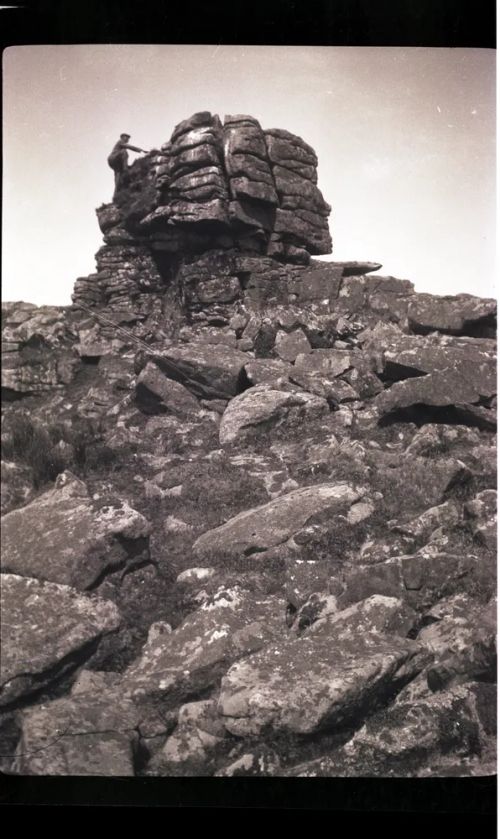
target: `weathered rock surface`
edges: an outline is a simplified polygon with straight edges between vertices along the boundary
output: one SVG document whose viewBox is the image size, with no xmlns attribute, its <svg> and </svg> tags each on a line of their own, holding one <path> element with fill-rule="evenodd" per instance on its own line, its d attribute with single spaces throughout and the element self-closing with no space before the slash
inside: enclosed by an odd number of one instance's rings
<svg viewBox="0 0 500 839">
<path fill-rule="evenodd" d="M 496 310 L 494 301 L 463 295 L 448 297 L 417 293 L 409 280 L 380 275 L 378 262 L 321 261 L 312 257 L 330 252 L 329 207 L 319 190 L 316 152 L 302 139 L 282 129 L 264 129 L 248 114 L 219 117 L 204 110 L 176 125 L 169 141 L 134 161 L 114 201 L 96 210 L 104 241 L 96 255 L 96 273 L 76 279 L 72 308 L 3 303 L 2 472 L 4 639 L 5 684 L 1 695 L 0 750 L 2 770 L 23 774 L 416 777 L 495 774 L 496 599 Z"/>
<path fill-rule="evenodd" d="M 236 349 L 220 345 L 212 345 L 208 354 L 206 345 L 194 343 L 190 345 L 169 348 L 161 357 L 154 356 L 154 363 L 169 377 L 175 381 L 179 381 L 196 395 L 215 398 L 229 398 L 238 392 L 242 371 L 248 360 L 247 356 Z"/>
<path fill-rule="evenodd" d="M 232 399 L 224 412 L 219 429 L 219 438 L 222 445 L 244 438 L 247 433 L 259 431 L 264 433 L 279 426 L 288 419 L 306 418 L 328 413 L 328 403 L 320 397 L 305 393 L 280 391 L 264 386 L 257 386 Z"/>
<path fill-rule="evenodd" d="M 201 558 L 216 552 L 227 552 L 237 556 L 249 556 L 282 544 L 299 531 L 313 516 L 326 511 L 334 513 L 348 510 L 351 505 L 365 494 L 366 489 L 345 484 L 321 484 L 292 491 L 260 507 L 243 512 L 216 529 L 208 532 L 199 537 L 193 546 L 194 553 Z"/>
<path fill-rule="evenodd" d="M 46 492 L 24 507 L 6 514 L 2 519 L 2 571 L 68 585 L 82 590 L 92 588 L 105 573 L 133 564 L 139 560 L 144 561 L 150 527 L 146 519 L 124 501 L 111 500 L 98 506 L 93 503 L 85 484 L 69 473 L 61 473 L 55 488 Z"/>
<path fill-rule="evenodd" d="M 155 756 L 148 766 L 148 775 L 166 775 L 194 774 L 201 775 L 212 774 L 214 769 L 214 760 L 231 747 L 231 742 L 228 737 L 224 725 L 217 712 L 217 704 L 215 700 L 209 699 L 183 705 L 179 710 L 176 729 L 168 738 L 164 746 Z"/>
<path fill-rule="evenodd" d="M 390 388 L 377 396 L 375 406 L 380 412 L 386 414 L 394 410 L 416 405 L 443 406 L 455 405 L 468 411 L 466 405 L 478 403 L 483 398 L 492 397 L 496 392 L 496 374 L 494 365 L 482 365 L 475 362 L 463 362 L 459 368 L 448 367 L 426 375 L 397 382 Z M 494 426 L 493 419 L 490 426 Z"/>
<path fill-rule="evenodd" d="M 306 734 L 344 724 L 360 713 L 367 700 L 373 701 L 391 692 L 399 682 L 411 679 L 423 667 L 425 656 L 417 645 L 410 641 L 384 637 L 375 632 L 361 633 L 345 633 L 341 643 L 334 628 L 330 633 L 313 638 L 307 635 L 272 646 L 233 666 L 222 680 L 219 709 L 227 729 L 237 736 L 256 735 L 269 728 L 276 732 Z"/>
<path fill-rule="evenodd" d="M 198 401 L 183 385 L 172 379 L 167 378 L 157 366 L 149 362 L 139 375 L 136 382 L 136 398 L 141 407 L 151 413 L 160 413 L 164 411 L 180 416 L 188 417 L 197 414 L 200 408 Z"/>
<path fill-rule="evenodd" d="M 412 555 L 392 558 L 374 565 L 361 566 L 349 572 L 345 579 L 345 589 L 339 601 L 344 605 L 378 594 L 404 598 L 411 606 L 421 609 L 429 608 L 442 597 L 457 593 L 481 578 L 484 568 L 478 556 L 473 554 L 455 555 L 444 553 L 427 553 L 423 551 Z"/>
<path fill-rule="evenodd" d="M 173 632 L 154 637 L 146 644 L 139 659 L 128 668 L 123 676 L 122 691 L 136 699 L 160 699 L 165 707 L 177 705 L 188 697 L 217 683 L 230 664 L 238 658 L 265 645 L 284 628 L 284 603 L 274 596 L 249 599 L 245 592 L 237 589 L 223 589 L 204 603 L 200 609 L 192 614 Z"/>
<path fill-rule="evenodd" d="M 93 652 L 101 637 L 117 629 L 120 623 L 120 616 L 114 603 L 97 598 L 82 595 L 70 587 L 9 574 L 2 574 L 1 583 L 2 613 L 1 631 L 2 643 L 0 704 L 5 706 L 54 682 L 65 672 L 74 668 Z"/>
<path fill-rule="evenodd" d="M 417 300 L 411 303 L 408 310 L 409 321 L 414 330 L 424 334 L 436 330 L 451 334 L 467 333 L 466 329 L 492 318 L 496 312 L 496 300 L 481 300 L 471 295 L 462 294 L 455 297 L 439 297 L 435 295 L 420 295 Z"/>
<path fill-rule="evenodd" d="M 390 711 L 377 713 L 359 730 L 349 742 L 331 757 L 323 758 L 295 768 L 290 774 L 295 776 L 314 777 L 333 775 L 346 777 L 359 775 L 380 777 L 404 775 L 413 776 L 422 774 L 433 761 L 437 763 L 436 774 L 440 774 L 439 767 L 446 772 L 446 759 L 441 758 L 450 752 L 463 761 L 463 774 L 469 774 L 467 761 L 480 755 L 480 718 L 477 711 L 477 702 L 474 693 L 463 686 L 441 694 L 425 696 L 414 701 L 397 703 Z"/>
<path fill-rule="evenodd" d="M 22 735 L 20 739 L 14 764 L 15 771 L 23 775 L 74 776 L 134 776 L 134 754 L 137 749 L 139 738 L 137 729 L 139 718 L 138 710 L 130 700 L 125 700 L 113 689 L 106 690 L 101 688 L 98 693 L 88 692 L 61 699 L 24 711 L 22 721 Z"/>
<path fill-rule="evenodd" d="M 479 493 L 465 505 L 465 513 L 469 521 L 472 532 L 477 541 L 491 550 L 495 550 L 497 541 L 497 491 L 492 490 L 485 490 Z"/>
<path fill-rule="evenodd" d="M 72 381 L 80 364 L 77 354 L 71 346 L 71 332 L 64 318 L 64 308 L 45 306 L 39 307 L 25 303 L 2 304 L 2 388 L 14 394 L 23 395 L 61 389 Z"/>
</svg>

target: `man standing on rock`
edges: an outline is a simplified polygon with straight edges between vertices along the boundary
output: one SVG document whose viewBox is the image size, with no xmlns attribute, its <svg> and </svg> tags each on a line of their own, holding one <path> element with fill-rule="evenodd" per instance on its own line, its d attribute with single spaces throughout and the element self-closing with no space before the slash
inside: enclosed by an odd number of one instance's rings
<svg viewBox="0 0 500 839">
<path fill-rule="evenodd" d="M 113 200 L 115 200 L 118 190 L 127 185 L 128 181 L 128 157 L 127 150 L 131 150 L 140 153 L 147 154 L 148 152 L 142 149 L 129 144 L 130 135 L 121 133 L 119 141 L 115 145 L 111 153 L 108 157 L 108 163 L 115 173 L 115 188 Z"/>
</svg>

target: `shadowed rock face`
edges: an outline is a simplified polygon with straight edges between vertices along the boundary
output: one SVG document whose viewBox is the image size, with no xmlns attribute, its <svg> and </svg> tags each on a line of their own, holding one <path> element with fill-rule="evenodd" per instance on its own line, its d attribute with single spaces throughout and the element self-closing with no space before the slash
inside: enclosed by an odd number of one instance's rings
<svg viewBox="0 0 500 839">
<path fill-rule="evenodd" d="M 313 149 L 301 138 L 282 129 L 263 130 L 255 118 L 245 115 L 226 116 L 223 124 L 217 115 L 200 112 L 176 126 L 169 142 L 132 166 L 130 184 L 117 195 L 116 202 L 121 212 L 105 206 L 99 213 L 100 228 L 109 235 L 115 228 L 115 237 L 120 229 L 152 238 L 159 249 L 173 253 L 188 250 L 201 251 L 216 247 L 235 247 L 241 251 L 267 255 L 286 261 L 307 264 L 310 256 L 331 253 L 331 239 L 328 226 L 329 207 L 317 186 L 317 158 Z"/>
</svg>

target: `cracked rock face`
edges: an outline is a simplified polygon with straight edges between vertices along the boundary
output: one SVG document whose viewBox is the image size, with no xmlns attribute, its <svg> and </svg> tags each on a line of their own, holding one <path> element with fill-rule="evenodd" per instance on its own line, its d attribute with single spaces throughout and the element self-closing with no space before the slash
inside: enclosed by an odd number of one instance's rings
<svg viewBox="0 0 500 839">
<path fill-rule="evenodd" d="M 81 590 L 92 588 L 105 573 L 134 564 L 139 558 L 144 561 L 150 527 L 146 519 L 125 502 L 116 500 L 97 506 L 90 498 L 85 484 L 66 471 L 60 475 L 55 488 L 43 494 L 29 504 L 2 517 L 3 544 L 2 571 L 68 585 Z"/>
<path fill-rule="evenodd" d="M 331 247 L 328 220 L 330 209 L 317 186 L 317 158 L 312 148 L 299 137 L 281 129 L 263 130 L 255 118 L 244 115 L 226 116 L 223 124 L 217 115 L 202 111 L 176 127 L 170 140 L 154 158 L 154 182 L 157 190 L 156 207 L 139 222 L 140 233 L 158 236 L 163 248 L 180 249 L 184 228 L 202 244 L 204 234 L 209 236 L 215 246 L 230 241 L 238 248 L 307 264 L 310 254 L 330 253 Z"/>
<path fill-rule="evenodd" d="M 111 602 L 95 597 L 84 596 L 70 587 L 11 574 L 2 574 L 1 596 L 2 600 L 2 644 L 0 705 L 6 705 L 60 678 L 65 669 L 72 669 L 76 664 L 75 657 L 89 657 L 100 637 L 116 630 L 120 624 L 120 617 L 116 606 Z"/>
<path fill-rule="evenodd" d="M 483 775 L 495 773 L 496 585 L 496 382 L 495 301 L 464 295 L 449 297 L 417 293 L 409 280 L 371 274 L 382 266 L 370 261 L 322 261 L 312 257 L 330 252 L 329 209 L 319 190 L 316 153 L 304 140 L 281 129 L 264 129 L 254 117 L 200 112 L 176 126 L 169 141 L 133 163 L 115 201 L 96 210 L 104 241 L 96 255 L 96 273 L 76 280 L 71 308 L 3 303 L 2 554 L 2 680 L 0 690 L 0 767 L 18 774 L 130 776 L 403 776 Z"/>
<path fill-rule="evenodd" d="M 193 694 L 213 685 L 233 661 L 251 651 L 265 645 L 282 630 L 284 623 L 284 602 L 273 596 L 255 598 L 252 602 L 245 597 L 245 593 L 236 587 L 228 590 L 223 589 L 205 601 L 200 609 L 192 614 L 172 633 L 153 638 L 145 645 L 141 657 L 128 668 L 124 675 L 122 685 L 124 692 L 138 700 L 142 697 L 156 699 L 161 698 L 163 703 L 173 705 Z"/>
<path fill-rule="evenodd" d="M 129 776 L 134 776 L 134 754 L 138 741 L 137 727 L 139 716 L 137 709 L 130 700 L 126 701 L 115 692 L 101 689 L 97 695 L 91 691 L 38 706 L 23 713 L 22 735 L 18 747 L 14 765 L 17 772 L 27 775 Z"/>
</svg>

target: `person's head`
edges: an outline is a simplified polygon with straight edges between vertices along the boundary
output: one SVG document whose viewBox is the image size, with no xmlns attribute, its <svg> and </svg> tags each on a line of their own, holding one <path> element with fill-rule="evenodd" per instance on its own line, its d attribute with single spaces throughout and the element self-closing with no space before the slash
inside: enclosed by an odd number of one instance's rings
<svg viewBox="0 0 500 839">
<path fill-rule="evenodd" d="M 120 135 L 120 139 L 126 141 L 127 141 L 130 139 L 131 135 L 125 134 L 127 133 L 123 133 Z"/>
</svg>

